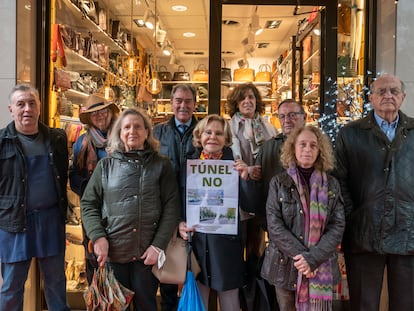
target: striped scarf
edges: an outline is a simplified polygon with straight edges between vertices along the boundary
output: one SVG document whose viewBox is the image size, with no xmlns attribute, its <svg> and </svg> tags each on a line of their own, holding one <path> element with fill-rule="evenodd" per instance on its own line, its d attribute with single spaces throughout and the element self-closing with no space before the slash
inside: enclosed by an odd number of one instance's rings
<svg viewBox="0 0 414 311">
<path fill-rule="evenodd" d="M 305 242 L 308 247 L 315 246 L 321 238 L 327 221 L 328 195 L 328 183 L 326 173 L 315 169 L 312 174 L 309 181 L 310 189 L 310 195 L 305 180 L 301 178 L 295 163 L 291 163 L 287 171 L 292 178 L 298 190 L 305 215 Z M 307 278 L 299 272 L 298 277 L 296 301 L 296 306 L 298 311 L 318 310 L 319 311 L 332 310 L 333 284 L 333 274 L 330 259 L 320 265 L 314 278 Z M 307 196 L 310 199 L 308 204 Z"/>
</svg>

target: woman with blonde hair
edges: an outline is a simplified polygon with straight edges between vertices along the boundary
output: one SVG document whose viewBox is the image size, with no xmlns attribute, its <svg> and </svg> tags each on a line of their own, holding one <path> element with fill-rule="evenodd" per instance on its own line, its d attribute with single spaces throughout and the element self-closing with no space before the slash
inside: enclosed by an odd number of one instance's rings
<svg viewBox="0 0 414 311">
<path fill-rule="evenodd" d="M 197 232 L 197 229 L 193 227 L 189 228 L 186 223 L 186 215 L 185 211 L 181 211 L 181 216 L 182 220 L 179 225 L 179 231 L 182 238 L 187 240 L 187 233 L 191 231 L 194 235 L 192 239 L 193 250 L 200 264 L 201 271 L 197 278 L 198 284 L 206 311 L 208 307 L 210 289 L 216 290 L 218 294 L 221 310 L 232 311 L 240 311 L 239 294 L 239 288 L 244 284 L 244 274 L 243 251 L 240 229 L 236 235 L 223 234 L 205 233 Z M 227 122 L 223 117 L 214 114 L 207 116 L 198 122 L 193 132 L 193 143 L 197 150 L 190 158 L 194 159 L 211 160 L 234 160 L 230 145 L 232 144 L 231 131 Z"/>
<path fill-rule="evenodd" d="M 337 259 L 337 248 L 341 241 L 345 225 L 343 202 L 338 181 L 328 173 L 334 166 L 334 159 L 331 144 L 327 136 L 318 128 L 311 126 L 306 126 L 295 130 L 289 135 L 282 148 L 281 161 L 286 170 L 272 178 L 269 187 L 269 193 L 266 206 L 266 212 L 269 236 L 269 245 L 266 250 L 264 261 L 261 272 L 262 277 L 275 286 L 277 300 L 281 311 L 304 310 L 332 310 L 333 288 L 340 280 L 340 274 Z"/>
<path fill-rule="evenodd" d="M 156 296 L 158 281 L 152 273 L 151 266 L 158 262 L 158 258 L 166 248 L 174 229 L 178 222 L 178 213 L 180 201 L 177 184 L 170 160 L 158 153 L 158 141 L 154 139 L 151 122 L 144 111 L 134 108 L 130 108 L 123 111 L 114 126 L 108 141 L 108 157 L 99 161 L 92 175 L 81 200 L 81 210 L 83 223 L 87 234 L 91 241 L 99 266 L 109 265 L 113 270 L 115 277 L 125 286 L 135 292 L 133 303 L 135 310 L 146 310 L 151 311 L 157 309 Z"/>
</svg>

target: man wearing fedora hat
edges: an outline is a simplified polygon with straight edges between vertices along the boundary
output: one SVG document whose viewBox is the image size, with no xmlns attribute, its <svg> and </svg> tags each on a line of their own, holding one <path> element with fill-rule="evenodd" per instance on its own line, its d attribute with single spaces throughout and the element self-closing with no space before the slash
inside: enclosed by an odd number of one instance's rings
<svg viewBox="0 0 414 311">
<path fill-rule="evenodd" d="M 69 174 L 70 184 L 72 191 L 82 197 L 85 188 L 99 160 L 107 155 L 105 150 L 107 143 L 107 138 L 114 122 L 119 113 L 119 109 L 116 104 L 107 100 L 102 94 L 97 93 L 89 96 L 86 105 L 79 115 L 80 120 L 85 126 L 86 132 L 77 139 L 73 146 L 73 156 L 72 163 Z M 87 247 L 89 241 L 84 231 L 84 238 L 83 242 L 86 250 L 86 273 L 89 285 L 91 283 L 94 271 L 98 266 L 94 254 L 90 254 Z"/>
</svg>

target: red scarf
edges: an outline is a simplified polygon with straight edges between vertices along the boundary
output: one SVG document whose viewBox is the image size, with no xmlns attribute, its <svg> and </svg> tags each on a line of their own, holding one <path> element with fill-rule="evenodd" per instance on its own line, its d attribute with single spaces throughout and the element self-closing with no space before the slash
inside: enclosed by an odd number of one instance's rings
<svg viewBox="0 0 414 311">
<path fill-rule="evenodd" d="M 212 154 L 206 153 L 203 149 L 200 155 L 200 159 L 204 160 L 208 159 L 219 160 L 222 158 L 223 152 L 221 151 L 217 154 Z"/>
</svg>

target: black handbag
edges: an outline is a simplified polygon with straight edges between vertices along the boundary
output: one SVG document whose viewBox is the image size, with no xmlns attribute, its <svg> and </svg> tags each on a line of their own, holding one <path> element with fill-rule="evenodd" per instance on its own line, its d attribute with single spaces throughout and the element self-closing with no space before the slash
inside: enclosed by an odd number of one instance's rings
<svg viewBox="0 0 414 311">
<path fill-rule="evenodd" d="M 158 77 L 160 81 L 171 81 L 172 79 L 172 73 L 167 70 L 166 66 L 162 65 L 160 67 L 159 65 Z"/>
<path fill-rule="evenodd" d="M 190 73 L 185 71 L 185 67 L 182 65 L 180 65 L 177 72 L 174 72 L 173 79 L 173 81 L 190 81 Z"/>
<path fill-rule="evenodd" d="M 256 214 L 264 205 L 264 199 L 263 186 L 262 182 L 250 179 L 246 180 L 239 178 L 239 205 L 242 210 L 251 214 Z"/>
<path fill-rule="evenodd" d="M 223 58 L 222 60 L 221 77 L 221 81 L 232 81 L 231 73 L 231 69 L 230 68 L 226 68 L 226 64 Z"/>
</svg>

